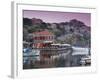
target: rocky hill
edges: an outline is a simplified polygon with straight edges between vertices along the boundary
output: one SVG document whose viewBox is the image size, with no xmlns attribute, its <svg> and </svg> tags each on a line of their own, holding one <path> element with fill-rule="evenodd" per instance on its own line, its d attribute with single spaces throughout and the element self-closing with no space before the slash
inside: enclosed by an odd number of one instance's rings
<svg viewBox="0 0 100 80">
<path fill-rule="evenodd" d="M 90 34 L 91 29 L 90 29 L 91 27 L 86 25 L 82 22 L 76 19 L 70 20 L 69 22 L 53 23 L 47 23 L 40 19 L 34 18 L 30 19 L 26 18 L 23 18 L 23 39 L 27 41 L 32 41 L 30 37 L 29 38 L 29 34 L 34 33 L 32 32 L 40 31 L 46 29 L 53 33 L 55 36 L 55 43 L 66 43 L 76 46 L 86 47 L 90 47 L 91 32 Z"/>
</svg>

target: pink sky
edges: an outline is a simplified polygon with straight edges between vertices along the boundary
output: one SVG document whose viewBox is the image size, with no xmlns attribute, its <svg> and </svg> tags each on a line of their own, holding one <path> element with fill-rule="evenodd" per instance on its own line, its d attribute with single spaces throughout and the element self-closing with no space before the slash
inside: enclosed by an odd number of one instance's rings
<svg viewBox="0 0 100 80">
<path fill-rule="evenodd" d="M 26 18 L 36 18 L 41 19 L 45 22 L 52 23 L 67 22 L 66 21 L 68 22 L 73 19 L 76 19 L 83 22 L 88 26 L 91 26 L 91 14 L 89 13 L 82 13 L 68 12 L 64 12 L 50 11 L 42 11 L 28 10 L 24 10 L 23 13 L 23 17 Z"/>
</svg>

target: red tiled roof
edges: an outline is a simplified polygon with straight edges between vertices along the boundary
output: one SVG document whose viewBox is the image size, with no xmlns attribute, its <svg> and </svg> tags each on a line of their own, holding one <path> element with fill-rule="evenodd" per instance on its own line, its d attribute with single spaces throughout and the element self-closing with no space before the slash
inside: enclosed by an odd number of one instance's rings
<svg viewBox="0 0 100 80">
<path fill-rule="evenodd" d="M 33 32 L 33 34 L 45 35 L 52 35 L 54 34 L 50 32 L 47 30 L 43 30 L 45 31 Z"/>
</svg>

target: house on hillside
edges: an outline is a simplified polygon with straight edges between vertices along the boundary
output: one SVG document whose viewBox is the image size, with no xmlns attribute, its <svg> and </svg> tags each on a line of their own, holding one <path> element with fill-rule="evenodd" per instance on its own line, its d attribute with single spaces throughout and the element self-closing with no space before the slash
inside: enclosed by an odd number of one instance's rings
<svg viewBox="0 0 100 80">
<path fill-rule="evenodd" d="M 54 35 L 53 33 L 47 30 L 45 30 L 43 31 L 33 32 L 33 37 L 34 43 L 43 43 L 45 41 L 54 41 L 55 36 Z"/>
</svg>

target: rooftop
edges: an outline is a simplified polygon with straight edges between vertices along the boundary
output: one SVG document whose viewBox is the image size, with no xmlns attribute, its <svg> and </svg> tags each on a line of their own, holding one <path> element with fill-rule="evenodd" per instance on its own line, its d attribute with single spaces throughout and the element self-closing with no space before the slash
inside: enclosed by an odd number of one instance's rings
<svg viewBox="0 0 100 80">
<path fill-rule="evenodd" d="M 53 33 L 49 32 L 51 31 L 45 30 L 43 31 L 33 32 L 33 34 L 44 35 L 53 35 Z"/>
</svg>

